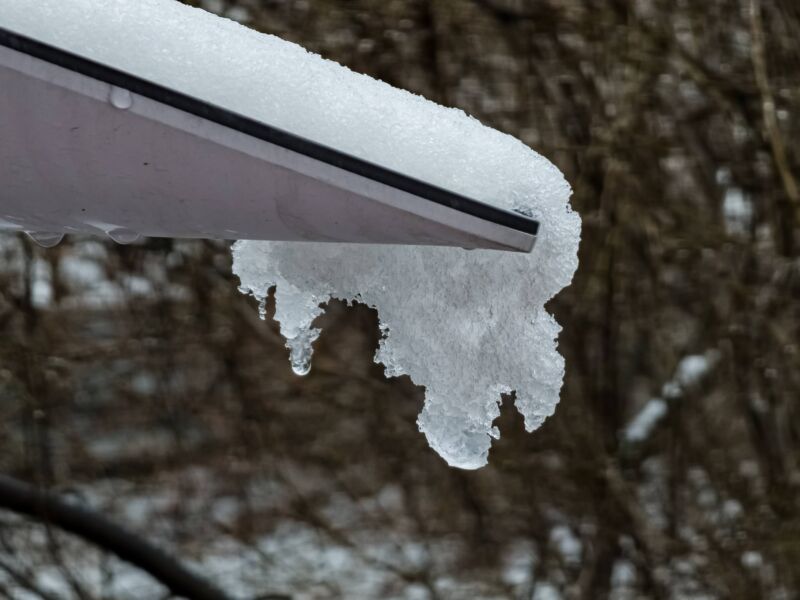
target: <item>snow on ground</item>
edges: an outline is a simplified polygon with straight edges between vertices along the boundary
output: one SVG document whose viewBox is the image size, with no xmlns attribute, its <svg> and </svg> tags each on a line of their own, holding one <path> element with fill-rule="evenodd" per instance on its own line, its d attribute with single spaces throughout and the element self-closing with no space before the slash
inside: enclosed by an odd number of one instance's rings
<svg viewBox="0 0 800 600">
<path fill-rule="evenodd" d="M 251 598 L 269 594 L 286 594 L 298 600 L 335 597 L 425 600 L 433 597 L 498 599 L 507 597 L 497 589 L 485 588 L 480 573 L 465 572 L 453 575 L 453 564 L 459 554 L 471 551 L 448 537 L 416 539 L 411 533 L 348 526 L 362 514 L 364 505 L 341 499 L 333 500 L 327 513 L 327 525 L 342 532 L 343 541 L 327 534 L 324 528 L 287 517 L 279 519 L 267 534 L 258 534 L 245 542 L 225 534 L 208 520 L 192 524 L 194 547 L 182 548 L 171 528 L 170 513 L 180 506 L 181 512 L 202 514 L 207 497 L 176 497 L 178 491 L 156 486 L 144 493 L 122 480 L 107 480 L 73 490 L 74 501 L 85 502 L 141 531 L 225 589 L 233 598 Z M 73 538 L 62 538 L 64 563 L 85 588 L 98 596 L 130 599 L 162 597 L 159 585 L 143 573 L 114 558 L 101 555 L 92 547 L 77 544 Z M 73 597 L 65 572 L 48 558 L 48 537 L 41 526 L 27 527 L 22 519 L 0 515 L 7 541 L 25 546 L 29 553 L 41 552 L 40 566 L 35 571 L 36 584 L 59 597 Z M 520 592 L 516 597 L 525 597 L 522 592 L 535 586 L 533 569 L 536 559 L 536 546 L 528 540 L 512 541 L 508 555 L 502 563 L 506 572 L 515 573 L 509 585 Z M 250 509 L 243 498 L 218 496 L 211 507 L 218 523 L 233 524 L 239 515 Z M 255 481 L 250 493 L 259 495 L 258 486 L 268 488 L 268 496 L 285 510 L 294 495 L 274 480 Z M 192 480 L 209 492 L 216 489 L 214 474 L 197 468 L 174 474 L 177 479 Z M 433 573 L 431 582 L 415 581 L 414 573 Z M 31 597 L 13 587 L 15 600 Z M 552 596 L 558 589 L 546 583 L 541 587 Z M 380 494 L 373 501 L 388 509 Z M 0 584 L 9 583 L 0 572 Z"/>
<path fill-rule="evenodd" d="M 356 498 L 335 492 L 330 481 L 298 465 L 284 464 L 285 480 L 258 475 L 234 494 L 213 470 L 195 466 L 169 473 L 170 487 L 154 481 L 147 486 L 119 479 L 107 479 L 69 488 L 73 502 L 82 502 L 146 535 L 238 598 L 251 598 L 269 594 L 289 594 L 298 600 L 335 597 L 404 599 L 408 600 L 477 598 L 484 600 L 506 598 L 553 600 L 572 597 L 571 570 L 578 574 L 593 546 L 593 530 L 568 524 L 556 510 L 551 513 L 550 533 L 543 546 L 524 537 L 508 539 L 495 572 L 459 568 L 460 558 L 476 552 L 471 542 L 391 525 L 404 516 L 401 490 L 391 483 L 370 496 Z M 687 509 L 706 512 L 708 528 L 682 525 L 677 535 L 687 551 L 656 567 L 652 574 L 669 590 L 668 598 L 717 598 L 705 583 L 708 548 L 729 543 L 738 536 L 736 500 L 722 499 L 705 470 L 693 466 L 685 477 L 692 493 L 686 496 Z M 124 563 L 68 538 L 59 537 L 65 564 L 85 588 L 100 596 L 125 599 L 162 597 L 159 586 L 147 576 Z M 25 549 L 25 557 L 36 565 L 35 583 L 58 597 L 73 597 L 63 569 L 53 563 L 44 529 L 13 515 L 0 514 L 0 522 L 6 542 Z M 614 562 L 609 581 L 609 597 L 618 600 L 642 597 L 637 544 L 631 538 L 620 538 L 621 553 Z M 734 558 L 749 575 L 773 587 L 775 574 L 768 556 L 746 547 Z M 245 534 L 244 540 L 228 534 L 248 520 L 255 505 L 276 517 L 266 530 Z M 318 520 L 295 519 L 289 508 L 302 498 L 326 499 L 318 505 Z M 661 512 L 666 496 L 642 497 L 645 509 L 655 502 Z M 658 485 L 664 485 L 665 471 L 660 467 L 650 469 Z M 11 600 L 34 598 L 12 585 Z M 656 519 L 651 522 L 660 531 L 668 525 Z M 789 598 L 778 589 L 772 598 Z M 0 572 L 0 585 L 10 583 Z M 203 490 L 202 495 L 186 491 L 194 489 Z"/>
</svg>

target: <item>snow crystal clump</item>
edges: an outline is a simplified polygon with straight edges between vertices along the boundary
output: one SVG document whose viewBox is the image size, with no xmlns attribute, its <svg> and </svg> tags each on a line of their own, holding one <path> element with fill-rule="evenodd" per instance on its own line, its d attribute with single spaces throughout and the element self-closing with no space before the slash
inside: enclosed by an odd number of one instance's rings
<svg viewBox="0 0 800 600">
<path fill-rule="evenodd" d="M 542 307 L 570 281 L 577 266 L 580 219 L 569 207 L 570 188 L 556 167 L 516 139 L 486 127 L 457 109 L 448 109 L 345 68 L 273 36 L 259 34 L 235 22 L 170 0 L 16 0 L 0 3 L 0 25 L 266 123 L 483 202 L 529 214 L 542 223 L 535 249 L 529 254 L 427 247 L 401 247 L 298 243 L 238 242 L 234 249 L 234 267 L 244 290 L 263 300 L 271 286 L 276 285 L 277 317 L 288 343 L 295 372 L 307 372 L 316 331 L 311 324 L 329 298 L 356 299 L 377 309 L 384 337 L 376 356 L 390 377 L 407 374 L 427 391 L 419 425 L 433 448 L 453 466 L 476 469 L 486 463 L 501 393 L 516 391 L 516 404 L 529 431 L 538 427 L 554 410 L 562 383 L 565 362 L 555 349 L 560 326 Z"/>
<path fill-rule="evenodd" d="M 524 417 L 526 429 L 532 432 L 554 411 L 563 380 L 564 363 L 555 346 L 560 326 L 544 309 L 545 303 L 570 282 L 577 265 L 580 219 L 568 206 L 569 186 L 555 167 L 516 139 L 485 127 L 460 111 L 447 109 L 327 63 L 342 95 L 358 95 L 360 101 L 352 106 L 342 100 L 339 109 L 360 113 L 365 128 L 340 131 L 340 148 L 481 200 L 534 215 L 542 225 L 532 254 L 436 247 L 411 247 L 345 244 L 239 241 L 234 247 L 234 272 L 240 277 L 242 288 L 264 302 L 271 287 L 275 285 L 276 315 L 289 348 L 294 372 L 308 373 L 313 342 L 320 333 L 312 324 L 329 299 L 356 300 L 377 309 L 383 335 L 375 360 L 385 366 L 386 376 L 409 375 L 415 383 L 426 387 L 425 404 L 417 423 L 431 445 L 450 465 L 474 469 L 486 464 L 492 437 L 500 435 L 492 423 L 499 414 L 500 394 L 516 391 L 515 405 Z M 391 152 L 372 139 L 375 130 L 381 130 L 380 140 L 394 139 Z"/>
</svg>

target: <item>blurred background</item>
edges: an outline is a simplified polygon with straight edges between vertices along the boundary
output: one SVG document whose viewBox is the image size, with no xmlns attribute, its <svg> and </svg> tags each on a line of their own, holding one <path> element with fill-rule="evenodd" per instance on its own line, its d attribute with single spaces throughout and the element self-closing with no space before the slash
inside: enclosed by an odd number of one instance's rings
<svg viewBox="0 0 800 600">
<path fill-rule="evenodd" d="M 42 249 L 23 235 L 2 234 L 0 247 L 0 472 L 64 493 L 155 542 L 240 598 L 505 598 L 543 600 L 598 598 L 800 598 L 800 155 L 800 5 L 794 0 L 207 0 L 189 3 L 295 42 L 359 71 L 470 113 L 486 124 L 518 137 L 557 164 L 575 188 L 572 203 L 584 220 L 579 269 L 572 285 L 547 305 L 564 328 L 558 343 L 568 369 L 558 410 L 537 432 L 527 435 L 509 397 L 504 402 L 489 466 L 471 473 L 446 467 L 415 427 L 424 392 L 405 377 L 387 380 L 372 359 L 379 337 L 377 314 L 363 306 L 328 305 L 311 374 L 294 376 L 275 322 L 259 320 L 255 301 L 238 293 L 227 242 L 150 239 L 124 246 L 102 239 L 68 238 L 55 249 Z M 41 524 L 0 510 L 0 598 L 158 599 L 171 597 L 156 581 L 103 551 Z"/>
</svg>

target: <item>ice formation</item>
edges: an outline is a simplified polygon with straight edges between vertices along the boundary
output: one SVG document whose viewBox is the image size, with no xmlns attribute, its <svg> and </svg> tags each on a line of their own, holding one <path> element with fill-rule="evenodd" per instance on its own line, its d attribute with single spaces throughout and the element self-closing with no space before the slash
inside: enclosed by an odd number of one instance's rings
<svg viewBox="0 0 800 600">
<path fill-rule="evenodd" d="M 408 374 L 415 383 L 425 386 L 425 405 L 417 423 L 431 445 L 450 465 L 474 469 L 486 464 L 491 437 L 499 434 L 491 423 L 498 415 L 501 393 L 516 390 L 515 404 L 524 417 L 527 431 L 535 430 L 554 410 L 562 383 L 564 363 L 555 346 L 560 327 L 542 307 L 557 291 L 569 283 L 576 266 L 577 225 L 575 215 L 567 211 L 563 197 L 538 204 L 543 233 L 531 255 L 459 249 L 278 242 L 238 242 L 234 247 L 234 271 L 239 275 L 243 289 L 263 300 L 275 284 L 276 316 L 291 352 L 291 362 L 296 372 L 307 372 L 312 343 L 319 333 L 311 322 L 324 311 L 319 305 L 331 298 L 355 300 L 377 308 L 383 335 L 375 360 L 385 365 L 386 376 Z"/>
<path fill-rule="evenodd" d="M 555 409 L 563 379 L 564 363 L 555 346 L 560 327 L 544 309 L 545 303 L 570 282 L 577 265 L 580 219 L 569 207 L 570 188 L 556 167 L 516 139 L 486 127 L 459 110 L 445 108 L 311 54 L 299 46 L 248 29 L 235 22 L 168 0 L 0 0 L 0 25 L 18 31 L 357 156 L 476 199 L 535 216 L 542 226 L 532 254 L 425 247 L 360 246 L 310 243 L 240 242 L 234 246 L 234 268 L 245 290 L 260 299 L 276 284 L 277 319 L 290 347 L 293 368 L 300 373 L 308 371 L 312 343 L 319 333 L 311 324 L 329 298 L 356 300 L 377 308 L 384 336 L 376 357 L 390 377 L 407 373 L 416 384 L 426 386 L 426 401 L 418 422 L 432 447 L 451 465 L 474 469 L 486 463 L 501 393 L 516 391 L 516 404 L 529 431 L 538 427 Z"/>
</svg>

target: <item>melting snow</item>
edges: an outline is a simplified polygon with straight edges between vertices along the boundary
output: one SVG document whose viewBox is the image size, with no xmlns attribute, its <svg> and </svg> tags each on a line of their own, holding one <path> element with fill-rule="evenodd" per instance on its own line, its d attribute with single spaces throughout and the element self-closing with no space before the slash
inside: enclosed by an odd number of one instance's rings
<svg viewBox="0 0 800 600">
<path fill-rule="evenodd" d="M 433 448 L 451 465 L 474 469 L 486 463 L 501 394 L 516 391 L 516 404 L 531 432 L 556 409 L 565 365 L 555 346 L 560 326 L 542 307 L 571 280 L 576 267 L 581 219 L 569 208 L 570 187 L 556 167 L 516 139 L 486 127 L 459 110 L 445 108 L 311 54 L 299 46 L 248 29 L 235 22 L 168 0 L 69 0 L 22 0 L 0 4 L 3 25 L 329 146 L 476 199 L 529 214 L 541 222 L 539 238 L 531 254 L 424 247 L 354 246 L 333 244 L 240 242 L 234 247 L 234 267 L 244 290 L 263 300 L 272 286 L 276 286 L 277 318 L 291 350 L 292 367 L 299 373 L 308 372 L 313 342 L 320 333 L 311 325 L 329 298 L 360 301 L 378 310 L 383 338 L 375 360 L 385 365 L 387 377 L 407 374 L 426 389 L 426 401 L 418 423 Z"/>
</svg>

